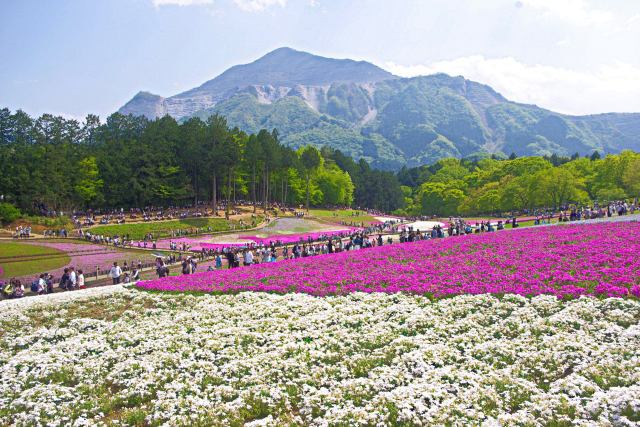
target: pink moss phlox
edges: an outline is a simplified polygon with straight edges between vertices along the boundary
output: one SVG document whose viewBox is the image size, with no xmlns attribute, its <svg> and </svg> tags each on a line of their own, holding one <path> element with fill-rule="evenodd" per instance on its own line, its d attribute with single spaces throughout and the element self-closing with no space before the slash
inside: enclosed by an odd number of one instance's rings
<svg viewBox="0 0 640 427">
<path fill-rule="evenodd" d="M 403 292 L 441 297 L 449 295 L 491 293 L 497 294 L 512 293 L 530 296 L 549 293 L 563 299 L 587 295 L 617 297 L 640 296 L 640 222 L 627 223 L 607 223 L 528 228 L 392 245 L 259 265 L 236 269 L 225 269 L 186 276 L 171 277 L 138 283 L 141 288 L 184 292 L 188 291 L 234 293 L 241 291 L 300 292 L 318 296 L 346 294 L 352 292 Z"/>
</svg>

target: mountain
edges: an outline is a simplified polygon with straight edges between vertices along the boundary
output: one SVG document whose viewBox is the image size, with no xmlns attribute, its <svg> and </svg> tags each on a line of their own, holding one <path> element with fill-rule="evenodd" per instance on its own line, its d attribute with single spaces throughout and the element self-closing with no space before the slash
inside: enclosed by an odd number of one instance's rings
<svg viewBox="0 0 640 427">
<path fill-rule="evenodd" d="M 213 113 L 224 114 L 230 124 L 251 133 L 265 129 L 277 128 L 284 143 L 296 148 L 308 144 L 338 148 L 354 158 L 363 158 L 379 167 L 395 170 L 405 164 L 412 166 L 432 163 L 444 157 L 461 157 L 482 151 L 537 155 L 556 153 L 562 155 L 619 152 L 624 149 L 640 150 L 640 113 L 613 113 L 583 116 L 564 115 L 532 105 L 519 104 L 508 100 L 488 86 L 462 78 L 440 74 L 410 78 L 399 78 L 370 63 L 345 59 L 330 59 L 287 48 L 279 48 L 249 64 L 234 66 L 215 78 L 192 90 L 167 98 L 141 91 L 118 111 L 124 114 L 144 115 L 152 119 L 168 114 L 180 120 L 195 116 L 205 119 Z"/>
<path fill-rule="evenodd" d="M 312 106 L 316 103 L 322 92 L 333 83 L 352 83 L 369 84 L 388 79 L 394 79 L 394 75 L 368 62 L 345 59 L 330 59 L 284 47 L 275 50 L 249 64 L 233 66 L 215 78 L 198 87 L 166 99 L 146 92 L 140 92 L 118 111 L 124 114 L 144 115 L 151 118 L 160 117 L 166 114 L 179 118 L 190 115 L 199 110 L 211 109 L 219 103 L 232 97 L 239 92 L 248 91 L 258 98 L 262 103 L 269 103 L 285 96 L 302 95 Z"/>
</svg>

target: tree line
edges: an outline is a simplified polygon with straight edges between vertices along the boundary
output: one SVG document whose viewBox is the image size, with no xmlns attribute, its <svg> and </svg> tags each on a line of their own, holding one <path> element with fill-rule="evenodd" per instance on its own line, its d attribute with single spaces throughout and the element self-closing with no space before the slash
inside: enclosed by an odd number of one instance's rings
<svg viewBox="0 0 640 427">
<path fill-rule="evenodd" d="M 168 116 L 154 120 L 115 113 L 109 116 L 103 124 L 96 115 L 88 115 L 83 122 L 46 113 L 35 119 L 20 110 L 13 113 L 5 107 L 0 113 L 0 202 L 11 203 L 25 212 L 64 211 L 104 208 L 124 208 L 154 206 L 187 206 L 207 202 L 216 211 L 221 200 L 250 200 L 267 207 L 274 202 L 292 205 L 335 206 L 353 206 L 390 212 L 404 207 L 404 199 L 397 176 L 392 173 L 371 168 L 364 159 L 357 162 L 337 150 L 305 146 L 296 151 L 280 143 L 278 131 L 265 129 L 250 135 L 237 128 L 230 128 L 223 116 L 213 115 L 205 121 L 195 117 L 180 123 Z M 230 203 L 224 203 L 228 213 Z"/>
<path fill-rule="evenodd" d="M 432 165 L 413 168 L 404 168 L 397 174 L 405 199 L 405 208 L 395 212 L 401 215 L 465 216 L 536 209 L 540 208 L 557 209 L 568 204 L 580 204 L 594 201 L 607 202 L 640 197 L 640 154 L 625 149 L 621 154 L 601 158 L 597 150 L 589 157 L 580 157 L 577 153 L 570 157 L 565 157 L 554 154 L 550 156 L 533 156 L 517 158 L 513 153 L 509 158 L 500 159 L 495 156 L 471 159 L 461 159 L 449 158 L 441 160 Z"/>
<path fill-rule="evenodd" d="M 19 110 L 13 113 L 5 108 L 0 111 L 0 202 L 9 202 L 25 212 L 40 213 L 45 210 L 62 210 L 157 206 L 186 206 L 209 202 L 216 211 L 221 200 L 252 200 L 264 207 L 276 202 L 290 205 L 323 206 L 349 206 L 374 209 L 409 216 L 436 216 L 473 215 L 539 208 L 557 208 L 568 203 L 581 203 L 593 200 L 609 201 L 640 196 L 640 155 L 628 150 L 601 158 L 596 151 L 591 157 L 532 156 L 526 157 L 481 155 L 465 159 L 447 158 L 430 165 L 402 169 L 397 173 L 374 169 L 363 159 L 356 161 L 338 150 L 305 146 L 296 151 L 282 144 L 277 130 L 261 130 L 256 134 L 248 134 L 237 128 L 230 128 L 223 116 L 213 115 L 205 121 L 195 117 L 180 123 L 168 116 L 154 120 L 115 113 L 102 123 L 96 115 L 88 115 L 83 122 L 47 114 L 34 119 Z"/>
</svg>

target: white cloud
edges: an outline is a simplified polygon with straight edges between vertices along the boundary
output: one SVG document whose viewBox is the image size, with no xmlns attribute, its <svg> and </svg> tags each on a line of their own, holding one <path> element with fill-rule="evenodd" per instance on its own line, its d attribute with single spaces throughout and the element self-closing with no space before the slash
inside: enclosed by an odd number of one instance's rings
<svg viewBox="0 0 640 427">
<path fill-rule="evenodd" d="M 251 12 L 262 11 L 273 6 L 279 5 L 281 7 L 286 7 L 286 0 L 233 0 L 235 4 L 243 10 Z"/>
<path fill-rule="evenodd" d="M 532 8 L 541 12 L 544 17 L 561 20 L 577 26 L 585 26 L 610 23 L 614 17 L 610 11 L 590 8 L 584 0 L 520 0 L 518 3 L 527 8 Z"/>
<path fill-rule="evenodd" d="M 522 63 L 511 57 L 489 59 L 479 55 L 458 58 L 450 61 L 441 61 L 426 65 L 405 66 L 390 62 L 385 64 L 385 68 L 396 75 L 407 77 L 432 74 L 442 72 L 455 76 L 460 75 L 472 80 L 487 84 L 512 101 L 535 104 L 552 110 L 569 114 L 588 114 L 617 111 L 640 112 L 640 69 L 631 65 L 620 62 L 602 66 L 593 72 L 583 72 L 546 65 L 529 65 Z"/>
<path fill-rule="evenodd" d="M 153 0 L 154 6 L 171 5 L 186 6 L 197 5 L 212 4 L 215 0 Z"/>
</svg>

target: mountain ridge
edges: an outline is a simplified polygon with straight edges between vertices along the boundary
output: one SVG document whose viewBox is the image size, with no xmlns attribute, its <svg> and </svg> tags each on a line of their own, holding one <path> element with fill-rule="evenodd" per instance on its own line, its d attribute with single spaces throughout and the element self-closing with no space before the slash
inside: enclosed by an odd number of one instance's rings
<svg viewBox="0 0 640 427">
<path fill-rule="evenodd" d="M 555 153 L 561 155 L 619 152 L 625 148 L 640 150 L 640 113 L 608 113 L 574 116 L 554 112 L 537 106 L 510 101 L 489 86 L 457 76 L 453 77 L 442 73 L 408 78 L 401 78 L 365 61 L 326 58 L 288 48 L 279 48 L 250 63 L 231 67 L 218 76 L 195 88 L 167 98 L 141 91 L 118 111 L 124 114 L 144 115 L 152 119 L 168 114 L 179 120 L 194 116 L 204 118 L 215 113 L 223 114 L 231 124 L 249 132 L 277 127 L 284 143 L 293 147 L 309 144 L 338 148 L 355 158 L 363 158 L 384 169 L 396 169 L 405 164 L 412 166 L 434 162 L 444 157 L 462 157 L 481 151 L 539 155 Z"/>
</svg>

